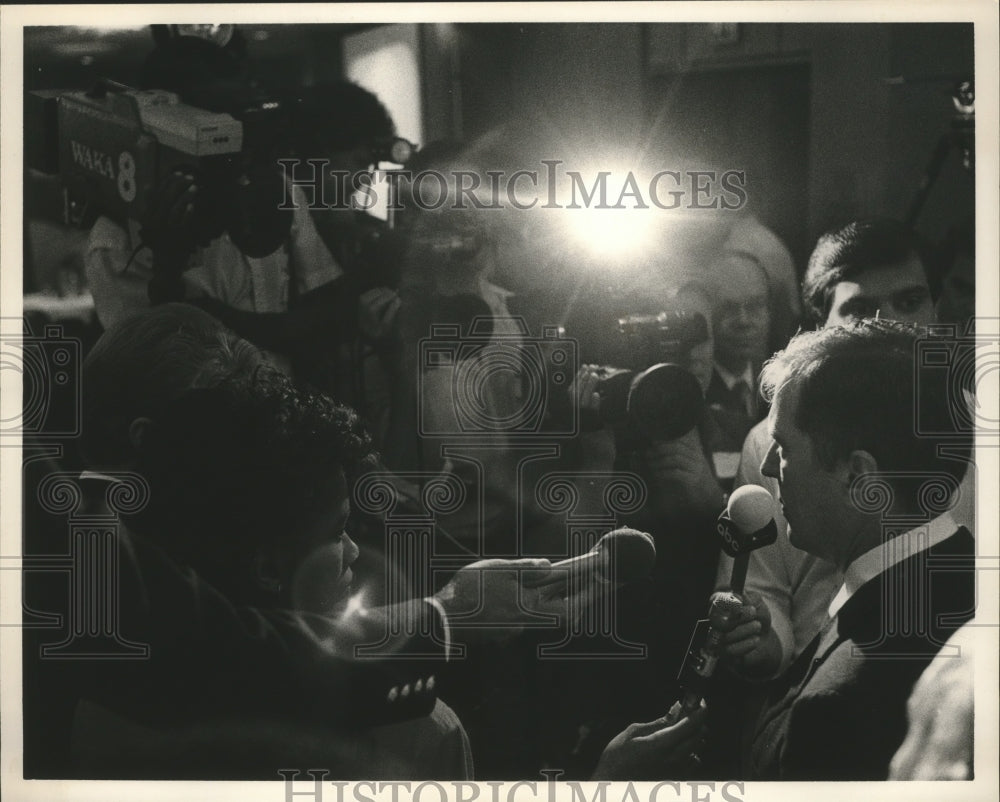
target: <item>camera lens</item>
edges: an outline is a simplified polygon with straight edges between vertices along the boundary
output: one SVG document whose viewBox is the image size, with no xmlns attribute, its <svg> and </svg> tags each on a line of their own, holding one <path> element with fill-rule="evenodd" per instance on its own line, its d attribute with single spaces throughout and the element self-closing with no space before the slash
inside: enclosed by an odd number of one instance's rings
<svg viewBox="0 0 1000 802">
<path fill-rule="evenodd" d="M 668 363 L 662 363 L 653 366 L 635 376 L 632 382 L 627 403 L 627 413 L 630 422 L 640 434 L 649 440 L 669 441 L 680 437 L 696 426 L 702 416 L 704 401 L 701 387 L 694 375 L 679 365 Z"/>
</svg>

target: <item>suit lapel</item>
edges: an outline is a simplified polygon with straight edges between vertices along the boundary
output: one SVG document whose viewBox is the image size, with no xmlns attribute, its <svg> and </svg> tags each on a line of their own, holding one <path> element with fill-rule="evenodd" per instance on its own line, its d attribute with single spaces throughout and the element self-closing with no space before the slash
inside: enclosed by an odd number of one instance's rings
<svg viewBox="0 0 1000 802">
<path fill-rule="evenodd" d="M 766 711 L 758 724 L 758 731 L 762 731 L 777 717 L 782 714 L 799 695 L 802 689 L 811 678 L 828 653 L 837 645 L 841 639 L 835 618 L 828 617 L 823 627 L 788 668 L 782 679 L 778 681 L 768 699 Z"/>
<path fill-rule="evenodd" d="M 874 641 L 882 630 L 884 583 L 913 570 L 911 561 L 932 559 L 941 555 L 971 555 L 974 550 L 973 540 L 967 529 L 961 528 L 954 535 L 927 552 L 916 554 L 889 569 L 864 585 L 846 602 L 835 618 L 828 618 L 822 629 L 792 664 L 770 698 L 772 708 L 761 721 L 762 727 L 777 716 L 798 696 L 833 650 L 844 641 L 853 640 L 860 644 Z M 924 581 L 925 591 L 930 589 Z"/>
<path fill-rule="evenodd" d="M 956 623 L 950 626 L 958 626 L 970 617 L 972 611 L 955 609 L 957 588 L 962 586 L 961 573 L 972 571 L 975 547 L 973 537 L 963 526 L 949 537 L 931 548 L 916 553 L 889 568 L 859 588 L 838 613 L 840 631 L 859 648 L 872 650 L 871 656 L 891 657 L 894 652 L 888 645 L 889 641 L 920 640 L 921 631 L 928 650 L 941 645 L 950 631 L 931 638 L 931 634 L 941 626 L 948 627 L 947 622 L 940 624 L 930 619 L 933 614 L 953 615 Z"/>
<path fill-rule="evenodd" d="M 790 710 L 822 665 L 839 646 L 849 641 L 861 647 L 870 642 L 873 648 L 863 648 L 864 659 L 893 657 L 892 649 L 900 644 L 890 642 L 888 653 L 877 636 L 886 633 L 883 618 L 891 612 L 895 619 L 912 618 L 933 600 L 936 614 L 952 612 L 952 629 L 933 631 L 934 638 L 942 640 L 973 614 L 963 606 L 974 597 L 973 570 L 974 541 L 967 530 L 959 529 L 955 534 L 933 548 L 902 561 L 861 587 L 826 624 L 773 687 L 767 702 L 768 707 L 759 719 L 754 740 L 753 761 L 755 773 L 761 778 L 776 776 L 785 741 Z M 920 571 L 916 588 L 908 586 L 920 596 L 910 594 L 907 608 L 884 609 L 893 600 L 885 598 L 886 583 L 909 581 L 918 567 Z M 931 658 L 937 640 L 916 639 L 926 647 L 923 657 Z M 931 586 L 931 579 L 935 571 L 944 584 Z M 907 642 L 916 640 L 910 635 Z"/>
</svg>

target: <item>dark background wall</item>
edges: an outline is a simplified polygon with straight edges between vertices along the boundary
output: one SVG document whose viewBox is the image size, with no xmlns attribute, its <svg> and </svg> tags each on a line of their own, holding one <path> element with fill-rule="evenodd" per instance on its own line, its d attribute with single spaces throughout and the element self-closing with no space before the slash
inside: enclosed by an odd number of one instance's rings
<svg viewBox="0 0 1000 802">
<path fill-rule="evenodd" d="M 428 138 L 448 135 L 474 139 L 509 123 L 534 150 L 569 160 L 579 143 L 602 141 L 633 159 L 637 154 L 665 160 L 747 168 L 750 205 L 788 244 L 800 268 L 816 236 L 827 227 L 853 216 L 879 214 L 904 216 L 936 143 L 949 129 L 954 113 L 950 97 L 955 82 L 973 75 L 973 30 L 970 24 L 759 24 L 721 27 L 708 24 L 559 24 L 470 24 L 421 26 L 425 121 Z M 85 87 L 101 75 L 132 83 L 150 44 L 149 31 L 138 29 L 96 35 L 87 29 L 47 28 L 26 31 L 25 88 Z M 369 26 L 323 24 L 312 26 L 259 25 L 243 28 L 259 74 L 274 86 L 323 80 L 341 74 L 341 38 Z M 930 240 L 939 241 L 950 226 L 975 212 L 972 177 L 952 151 L 917 225 Z"/>
<path fill-rule="evenodd" d="M 539 136 L 552 136 L 551 122 L 566 143 L 576 133 L 604 132 L 612 141 L 654 143 L 670 158 L 699 159 L 729 167 L 746 165 L 751 174 L 749 194 L 759 216 L 785 238 L 799 266 L 820 232 L 850 217 L 880 214 L 903 217 L 938 139 L 949 130 L 954 113 L 950 95 L 956 82 L 973 77 L 973 29 L 971 24 L 767 24 L 739 25 L 734 43 L 718 42 L 710 24 L 612 24 L 461 26 L 464 135 L 473 136 L 514 117 L 541 122 Z M 957 151 L 950 154 L 917 225 L 931 241 L 938 241 L 952 224 L 975 213 L 972 175 L 962 169 Z"/>
</svg>

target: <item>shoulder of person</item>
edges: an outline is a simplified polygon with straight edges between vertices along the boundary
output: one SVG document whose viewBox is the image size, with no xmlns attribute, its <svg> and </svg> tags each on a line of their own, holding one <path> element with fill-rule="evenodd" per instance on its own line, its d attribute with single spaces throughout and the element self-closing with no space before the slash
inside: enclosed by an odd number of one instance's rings
<svg viewBox="0 0 1000 802">
<path fill-rule="evenodd" d="M 125 250 L 129 245 L 129 232 L 119 223 L 106 216 L 100 216 L 89 232 L 87 245 L 88 249 L 106 249 Z"/>
</svg>

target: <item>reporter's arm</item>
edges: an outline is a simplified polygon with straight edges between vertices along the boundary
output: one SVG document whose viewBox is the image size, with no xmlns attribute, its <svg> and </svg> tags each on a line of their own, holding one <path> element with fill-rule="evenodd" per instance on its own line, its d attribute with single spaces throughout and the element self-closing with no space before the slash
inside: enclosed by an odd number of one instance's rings
<svg viewBox="0 0 1000 802">
<path fill-rule="evenodd" d="M 304 345 L 315 345 L 316 340 L 331 340 L 352 331 L 356 323 L 355 298 L 352 287 L 342 276 L 316 288 L 301 297 L 285 312 L 259 313 L 234 308 L 216 299 L 207 297 L 187 301 L 203 309 L 239 335 L 263 349 L 286 353 Z"/>
<path fill-rule="evenodd" d="M 477 641 L 485 638 L 502 639 L 512 637 L 520 633 L 529 614 L 536 613 L 560 616 L 567 614 L 568 604 L 567 599 L 547 597 L 541 589 L 524 587 L 521 582 L 522 573 L 526 571 L 543 576 L 551 570 L 549 561 L 542 559 L 488 559 L 475 562 L 460 569 L 446 586 L 433 597 L 435 604 L 443 611 L 450 639 Z"/>
<path fill-rule="evenodd" d="M 370 725 L 426 714 L 433 705 L 436 690 L 427 680 L 437 663 L 406 658 L 418 652 L 443 661 L 444 653 L 431 636 L 401 634 L 387 638 L 382 616 L 345 620 L 284 610 L 268 610 L 236 606 L 194 572 L 179 566 L 145 538 L 122 535 L 119 541 L 119 635 L 130 642 L 149 646 L 148 657 L 136 660 L 40 661 L 38 667 L 57 681 L 71 682 L 80 696 L 94 700 L 129 717 L 156 725 L 196 718 L 208 712 L 277 713 L 314 721 Z M 436 613 L 430 605 L 417 603 L 422 618 L 415 632 L 434 632 Z M 52 641 L 58 641 L 61 633 L 51 633 Z M 365 653 L 361 646 L 377 647 Z"/>
</svg>

